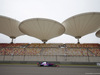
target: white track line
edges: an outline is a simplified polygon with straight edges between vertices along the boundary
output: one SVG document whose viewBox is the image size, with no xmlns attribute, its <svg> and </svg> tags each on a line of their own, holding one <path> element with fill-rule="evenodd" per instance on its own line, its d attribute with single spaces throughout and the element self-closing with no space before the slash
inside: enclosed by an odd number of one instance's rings
<svg viewBox="0 0 100 75">
<path fill-rule="evenodd" d="M 86 73 L 84 74 L 93 75 L 100 75 L 100 73 Z"/>
</svg>

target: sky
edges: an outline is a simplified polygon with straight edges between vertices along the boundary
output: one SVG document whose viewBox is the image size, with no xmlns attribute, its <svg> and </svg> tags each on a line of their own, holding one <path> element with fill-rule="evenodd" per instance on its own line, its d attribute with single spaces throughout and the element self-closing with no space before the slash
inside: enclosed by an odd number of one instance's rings
<svg viewBox="0 0 100 75">
<path fill-rule="evenodd" d="M 61 23 L 65 20 L 75 15 L 88 12 L 100 12 L 100 0 L 0 0 L 0 15 L 9 17 L 17 20 L 21 22 L 27 19 L 34 18 L 46 18 L 51 19 L 57 21 Z M 53 38 L 47 41 L 47 43 L 77 43 L 77 39 L 76 39 L 72 36 L 65 34 L 62 35 L 55 38 Z M 14 43 L 42 43 L 42 41 L 34 37 L 31 37 L 27 35 L 23 35 L 25 36 L 20 36 L 15 39 L 14 38 Z M 100 43 L 100 38 L 96 37 L 95 34 L 97 32 L 93 32 L 93 33 L 88 34 L 80 38 L 80 43 Z M 0 43 L 10 43 L 12 39 L 7 36 L 3 34 L 0 34 Z"/>
</svg>

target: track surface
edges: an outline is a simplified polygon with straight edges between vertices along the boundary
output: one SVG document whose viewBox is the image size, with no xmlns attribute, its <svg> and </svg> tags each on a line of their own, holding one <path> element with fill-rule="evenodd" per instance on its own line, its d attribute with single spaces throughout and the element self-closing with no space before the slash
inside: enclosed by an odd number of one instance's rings
<svg viewBox="0 0 100 75">
<path fill-rule="evenodd" d="M 32 65 L 0 65 L 0 75 L 100 75 L 100 67 L 86 66 L 67 66 L 53 67 L 39 67 Z"/>
</svg>

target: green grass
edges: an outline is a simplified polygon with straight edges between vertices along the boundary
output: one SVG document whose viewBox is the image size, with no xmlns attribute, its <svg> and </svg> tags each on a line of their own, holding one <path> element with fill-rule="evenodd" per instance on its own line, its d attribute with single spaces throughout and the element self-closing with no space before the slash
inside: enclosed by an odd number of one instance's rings
<svg viewBox="0 0 100 75">
<path fill-rule="evenodd" d="M 0 65 L 38 65 L 36 64 L 29 64 L 17 63 L 0 63 Z M 98 66 L 96 65 L 82 65 L 78 64 L 80 65 L 70 64 L 58 64 L 56 65 L 63 66 Z M 99 65 L 98 67 L 100 67 Z"/>
<path fill-rule="evenodd" d="M 68 64 L 59 64 L 57 65 L 66 66 L 98 66 L 96 65 L 80 65 Z"/>
<path fill-rule="evenodd" d="M 36 64 L 28 64 L 16 63 L 0 63 L 0 65 L 38 65 Z"/>
</svg>

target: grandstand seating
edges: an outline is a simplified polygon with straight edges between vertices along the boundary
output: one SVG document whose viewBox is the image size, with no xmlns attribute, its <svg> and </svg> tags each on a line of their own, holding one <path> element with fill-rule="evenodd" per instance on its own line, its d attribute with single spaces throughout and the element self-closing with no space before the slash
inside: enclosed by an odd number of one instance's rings
<svg viewBox="0 0 100 75">
<path fill-rule="evenodd" d="M 5 49 L 4 48 L 0 48 L 0 55 L 5 55 Z"/>
<path fill-rule="evenodd" d="M 40 55 L 41 48 L 26 48 L 25 51 L 25 55 Z"/>
<path fill-rule="evenodd" d="M 24 49 L 22 48 L 2 48 L 0 51 L 0 55 L 24 55 Z"/>
<path fill-rule="evenodd" d="M 63 49 L 59 48 L 44 48 L 42 52 L 42 55 L 65 55 L 66 52 L 65 49 L 61 48 Z"/>
<path fill-rule="evenodd" d="M 10 44 L 6 47 L 18 47 L 22 48 L 28 45 L 27 43 L 18 43 L 16 44 Z"/>
<path fill-rule="evenodd" d="M 90 49 L 88 50 L 92 52 L 91 53 L 95 56 L 100 56 L 100 49 L 94 48 L 96 49 Z"/>
<path fill-rule="evenodd" d="M 72 48 L 68 48 L 67 51 L 67 55 L 70 56 L 87 56 L 87 49 L 81 48 L 80 49 L 78 48 L 79 49 L 75 48 L 70 49 Z"/>
<path fill-rule="evenodd" d="M 36 44 L 31 44 L 27 47 L 59 47 L 61 44 L 43 44 L 40 43 Z M 64 44 L 62 44 L 62 45 L 63 45 Z"/>
<path fill-rule="evenodd" d="M 18 56 L 23 55 L 27 55 L 27 56 L 31 55 L 29 56 L 36 55 L 60 55 L 75 56 L 100 56 L 100 44 L 63 44 L 65 45 L 61 44 L 32 44 L 24 43 L 26 44 L 19 43 L 21 44 L 0 44 L 0 55 L 20 55 Z"/>
<path fill-rule="evenodd" d="M 68 47 L 81 47 L 86 48 L 91 47 L 95 48 L 93 47 L 100 47 L 100 44 L 65 44 L 67 48 Z"/>
<path fill-rule="evenodd" d="M 28 45 L 28 43 L 18 43 L 14 44 L 0 44 L 0 47 L 24 47 Z"/>
<path fill-rule="evenodd" d="M 0 44 L 0 47 L 6 47 L 10 44 Z"/>
</svg>

